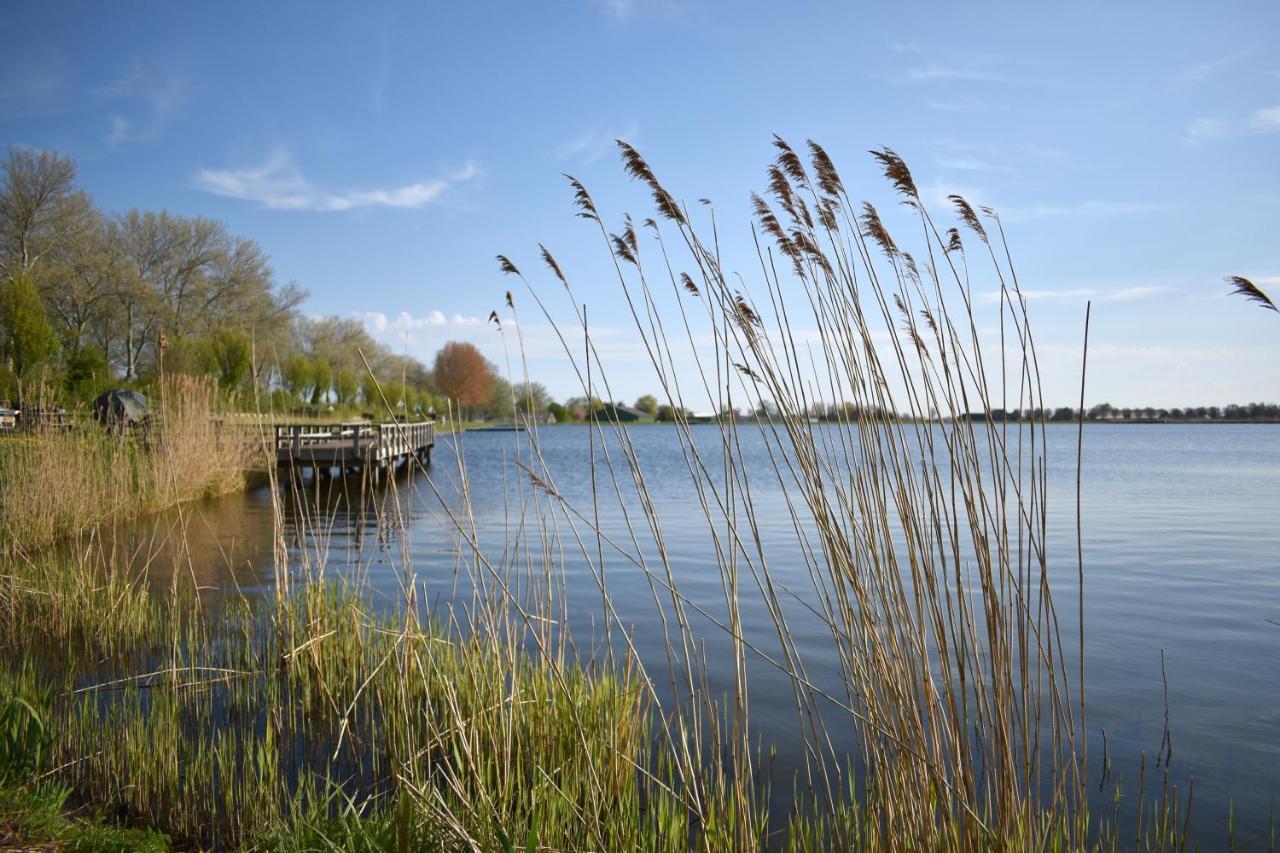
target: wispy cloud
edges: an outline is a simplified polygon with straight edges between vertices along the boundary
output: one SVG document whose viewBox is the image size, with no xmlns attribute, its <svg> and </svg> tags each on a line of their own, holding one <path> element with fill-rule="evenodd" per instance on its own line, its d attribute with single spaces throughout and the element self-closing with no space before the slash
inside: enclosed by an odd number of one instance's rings
<svg viewBox="0 0 1280 853">
<path fill-rule="evenodd" d="M 1167 203 L 1099 200 L 1088 200 L 1069 204 L 1044 204 L 1025 207 L 1011 207 L 997 208 L 1000 215 L 1007 221 L 1028 221 L 1048 218 L 1071 217 L 1105 217 L 1133 215 L 1167 210 L 1171 207 Z"/>
<path fill-rule="evenodd" d="M 1197 82 L 1207 79 L 1223 69 L 1251 55 L 1253 51 L 1238 51 L 1232 53 L 1198 62 L 1187 67 L 1178 75 L 1181 80 Z"/>
<path fill-rule="evenodd" d="M 985 112 L 1003 108 L 986 100 L 975 98 L 957 98 L 946 100 L 935 100 L 931 99 L 924 102 L 926 107 L 932 110 L 943 112 Z"/>
<path fill-rule="evenodd" d="M 942 155 L 935 160 L 940 168 L 961 171 L 1007 171 L 1007 166 L 998 166 L 983 159 L 971 156 L 952 156 Z"/>
<path fill-rule="evenodd" d="M 479 169 L 473 162 L 442 178 L 385 189 L 330 191 L 315 187 L 300 171 L 287 150 L 278 147 L 262 165 L 228 169 L 198 169 L 193 181 L 197 188 L 216 195 L 253 201 L 272 209 L 332 212 L 364 207 L 417 208 L 432 202 L 453 185 L 470 180 L 479 174 Z"/>
<path fill-rule="evenodd" d="M 1227 133 L 1226 123 L 1216 118 L 1199 117 L 1188 123 L 1184 130 L 1184 139 L 1193 144 L 1197 144 L 1223 136 Z"/>
<path fill-rule="evenodd" d="M 930 146 L 936 149 L 935 159 L 942 168 L 961 169 L 967 171 L 979 170 L 980 165 L 989 171 L 1015 171 L 1022 168 L 1031 169 L 1041 172 L 1047 169 L 1081 169 L 1083 164 L 1066 151 L 1052 146 L 1029 143 L 1008 143 L 982 144 L 951 139 L 929 139 Z"/>
<path fill-rule="evenodd" d="M 1188 123 L 1184 131 L 1184 140 L 1190 144 L 1195 145 L 1226 137 L 1247 134 L 1266 134 L 1280 132 L 1280 104 L 1256 109 L 1245 118 L 1232 120 L 1207 117 L 1197 118 Z"/>
<path fill-rule="evenodd" d="M 136 62 L 123 74 L 111 83 L 96 90 L 94 94 L 100 98 L 122 104 L 125 108 L 110 115 L 110 129 L 104 138 L 107 143 L 115 146 L 152 139 L 166 127 L 181 111 L 188 99 L 189 88 L 184 78 L 170 73 L 163 73 Z"/>
<path fill-rule="evenodd" d="M 682 16 L 689 10 L 684 0 L 590 0 L 591 6 L 602 11 L 615 21 L 622 22 L 646 15 L 657 15 L 668 18 Z"/>
<path fill-rule="evenodd" d="M 973 67 L 931 65 L 908 68 L 904 76 L 909 80 L 923 81 L 928 80 L 998 81 L 1006 79 L 1002 74 Z"/>
<path fill-rule="evenodd" d="M 1021 292 L 1028 300 L 1054 302 L 1083 302 L 1087 300 L 1109 303 L 1119 303 L 1139 301 L 1156 297 L 1169 292 L 1170 288 L 1162 286 L 1131 286 L 1114 290 L 1100 290 L 1096 288 L 1036 289 L 1025 289 Z M 1000 301 L 1002 294 L 998 291 L 991 291 L 981 294 L 982 301 L 993 303 Z"/>
<path fill-rule="evenodd" d="M 1273 132 L 1280 131 L 1280 105 L 1257 109 L 1249 118 L 1249 127 L 1258 132 Z"/>
<path fill-rule="evenodd" d="M 634 143 L 639 133 L 638 125 L 633 121 L 620 128 L 611 131 L 600 129 L 592 129 L 565 140 L 556 147 L 554 154 L 558 161 L 575 161 L 588 165 L 592 164 L 602 157 L 615 151 L 615 140 L 622 139 Z"/>
</svg>

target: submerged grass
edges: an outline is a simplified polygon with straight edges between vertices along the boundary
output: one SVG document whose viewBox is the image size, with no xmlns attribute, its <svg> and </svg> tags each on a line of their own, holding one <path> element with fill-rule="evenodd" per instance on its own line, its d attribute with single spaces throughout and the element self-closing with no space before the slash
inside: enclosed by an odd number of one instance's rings
<svg viewBox="0 0 1280 853">
<path fill-rule="evenodd" d="M 1044 408 L 1026 305 L 994 215 L 954 202 L 1000 290 L 998 342 L 981 340 L 961 233 L 936 228 L 903 161 L 887 149 L 874 155 L 922 229 L 919 261 L 899 246 L 871 205 L 855 205 L 825 151 L 811 142 L 808 166 L 781 139 L 768 173 L 771 201 L 756 197 L 758 288 L 724 272 L 714 218 L 709 240 L 635 150 L 623 145 L 624 167 L 652 193 L 657 214 L 643 243 L 629 220 L 613 235 L 583 184 L 571 181 L 580 213 L 597 226 L 667 402 L 680 414 L 703 394 L 721 408 L 744 404 L 776 413 L 748 427 L 726 418 L 699 440 L 681 414 L 673 427 L 725 593 L 722 611 L 686 596 L 637 452 L 620 424 L 590 424 L 591 506 L 567 501 L 542 455 L 536 425 L 513 437 L 521 482 L 511 483 L 501 553 L 482 545 L 466 465 L 408 481 L 437 499 L 440 520 L 454 535 L 467 592 L 446 611 L 428 612 L 402 536 L 378 540 L 400 583 L 396 601 L 376 606 L 359 570 L 338 580 L 326 566 L 324 508 L 288 520 L 277 499 L 274 594 L 210 607 L 178 570 L 167 588 L 152 586 L 125 555 L 89 543 L 71 556 L 11 559 L 1 599 L 0 695 L 38 707 L 51 737 L 18 789 L 54 780 L 82 798 L 190 846 L 278 849 L 665 849 L 1174 849 L 1185 840 L 1187 812 L 1171 790 L 1138 791 L 1139 815 L 1131 832 L 1088 807 L 1082 592 L 1076 636 L 1063 631 L 1048 554 L 1044 423 L 998 423 L 995 409 Z M 802 758 L 795 788 L 775 789 L 754 733 L 749 672 L 758 664 L 779 672 L 791 689 Z M 548 251 L 539 253 L 574 308 L 562 326 L 536 287 L 528 290 L 559 336 L 588 396 L 615 399 L 569 276 Z M 809 589 L 782 584 L 755 499 L 764 480 L 780 486 Z M 609 588 L 621 571 L 645 581 L 663 622 L 663 649 L 639 650 Z M 570 552 L 595 578 L 606 642 L 580 650 L 573 636 L 565 566 Z M 837 681 L 819 683 L 791 627 L 795 618 L 818 619 L 840 664 Z M 730 652 L 713 663 L 731 685 L 727 696 L 711 691 L 705 640 L 697 621 L 724 635 Z M 746 469 L 741 430 L 758 430 L 769 451 L 769 469 Z M 817 427 L 808 417 L 815 404 L 849 403 L 836 421 Z M 770 636 L 745 634 L 745 608 L 766 613 Z M 36 520 L 5 518 L 35 542 L 45 531 Z M 624 529 L 605 529 L 600 508 L 611 501 Z M 842 730 L 856 735 L 857 756 L 837 749 Z M 379 523 L 404 531 L 394 500 Z"/>
</svg>

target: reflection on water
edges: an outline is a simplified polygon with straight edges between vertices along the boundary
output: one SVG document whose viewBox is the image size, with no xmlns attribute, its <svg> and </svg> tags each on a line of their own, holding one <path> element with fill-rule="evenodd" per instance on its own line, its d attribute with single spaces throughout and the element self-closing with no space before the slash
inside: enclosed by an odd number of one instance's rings
<svg viewBox="0 0 1280 853">
<path fill-rule="evenodd" d="M 1112 765 L 1110 783 L 1132 794 L 1143 751 L 1151 768 L 1164 738 L 1165 712 L 1160 653 L 1166 654 L 1174 780 L 1182 791 L 1195 778 L 1194 826 L 1212 846 L 1224 838 L 1228 804 L 1234 802 L 1237 833 L 1265 838 L 1271 806 L 1280 785 L 1280 625 L 1280 563 L 1280 428 L 1261 425 L 1099 425 L 1086 428 L 1083 471 L 1088 685 L 1091 773 L 1100 772 L 1104 729 Z M 441 442 L 429 475 L 406 475 L 377 488 L 356 478 L 281 483 L 278 494 L 290 569 L 366 579 L 376 594 L 398 602 L 411 574 L 430 607 L 465 606 L 471 594 L 462 530 L 496 566 L 520 570 L 532 587 L 538 555 L 510 548 L 514 536 L 555 543 L 555 563 L 564 571 L 568 623 L 584 648 L 603 634 L 596 566 L 601 555 L 611 595 L 652 674 L 667 672 L 662 620 L 649 581 L 617 550 L 596 541 L 581 517 L 547 509 L 531 514 L 527 473 L 517 457 L 518 435 L 478 433 Z M 191 572 L 212 601 L 227 590 L 267 591 L 274 580 L 272 494 L 261 488 L 108 531 L 113 546 L 150 561 L 156 585 L 172 571 Z M 666 551 L 684 595 L 713 618 L 725 612 L 721 580 L 707 525 L 680 448 L 668 426 L 643 426 L 630 432 L 661 522 Z M 826 627 L 808 615 L 811 583 L 782 489 L 768 476 L 756 476 L 752 496 L 773 573 L 790 595 L 787 616 L 814 683 L 839 686 L 839 670 Z M 634 490 L 598 471 L 599 506 L 593 506 L 587 429 L 561 426 L 540 431 L 541 451 L 553 481 L 545 486 L 591 517 L 596 511 L 608 536 L 634 549 L 653 549 L 644 537 L 632 545 L 627 529 L 639 521 Z M 1049 561 L 1060 600 L 1075 600 L 1075 428 L 1049 428 Z M 790 683 L 775 670 L 753 658 L 749 673 L 753 723 L 761 740 L 779 745 L 773 778 L 787 783 L 800 766 L 788 747 L 797 730 Z M 769 650 L 773 623 L 758 602 L 743 608 L 744 632 Z M 747 468 L 768 472 L 766 445 L 748 428 L 740 433 Z M 696 618 L 708 660 L 729 652 L 728 640 L 707 618 Z M 709 469 L 718 463 L 719 435 L 715 427 L 699 427 Z M 732 690 L 732 673 L 711 666 L 709 688 L 717 696 Z M 1073 608 L 1062 608 L 1064 637 L 1074 636 Z M 853 750 L 851 738 L 832 732 L 839 747 Z M 1110 809 L 1110 786 L 1094 806 Z"/>
</svg>

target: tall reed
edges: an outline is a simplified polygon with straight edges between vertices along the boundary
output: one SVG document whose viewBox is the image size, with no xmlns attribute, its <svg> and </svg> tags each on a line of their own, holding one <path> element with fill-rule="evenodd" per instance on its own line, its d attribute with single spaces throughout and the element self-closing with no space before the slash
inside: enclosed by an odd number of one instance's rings
<svg viewBox="0 0 1280 853">
<path fill-rule="evenodd" d="M 64 536 L 87 531 L 109 520 L 153 512 L 193 498 L 222 493 L 242 485 L 245 470 L 252 464 L 251 446 L 238 429 L 222 429 L 215 418 L 218 402 L 216 387 L 212 383 L 179 375 L 167 377 L 158 385 L 153 418 L 144 431 L 112 434 L 89 420 L 77 422 L 73 430 L 42 431 L 0 438 L 0 550 L 11 554 L 39 549 Z"/>
<path fill-rule="evenodd" d="M 726 598 L 720 628 L 732 637 L 734 688 L 726 711 L 699 689 L 705 677 L 676 567 L 664 543 L 663 520 L 628 432 L 617 423 L 596 425 L 614 434 L 622 458 L 600 458 L 616 493 L 623 482 L 640 497 L 622 507 L 627 523 L 623 561 L 652 579 L 675 619 L 667 641 L 679 731 L 665 735 L 674 746 L 691 730 L 696 743 L 674 747 L 681 783 L 695 792 L 729 782 L 735 808 L 750 816 L 759 782 L 750 745 L 750 663 L 762 659 L 792 680 L 797 729 L 804 733 L 805 778 L 828 842 L 874 848 L 1083 847 L 1096 835 L 1087 810 L 1082 618 L 1075 639 L 1063 637 L 1047 551 L 1046 430 L 1042 420 L 1008 425 L 998 414 L 1011 407 L 1043 409 L 1038 360 L 1022 290 L 996 213 L 951 196 L 960 229 L 936 225 L 904 161 L 888 148 L 871 153 L 919 229 L 915 255 L 892 235 L 872 203 L 855 201 L 824 148 L 810 141 L 806 159 L 777 137 L 766 197 L 754 195 L 755 286 L 722 260 L 714 207 L 689 208 L 678 201 L 634 148 L 619 141 L 625 170 L 650 191 L 656 212 L 638 233 L 629 214 L 614 234 L 584 184 L 569 178 L 579 214 L 596 227 L 652 371 L 676 417 L 676 434 L 714 546 Z M 559 262 L 541 245 L 540 256 L 572 303 L 572 319 L 561 325 L 540 291 L 524 281 L 539 310 L 558 333 L 587 393 L 609 397 L 606 366 L 590 342 L 582 300 Z M 797 591 L 781 583 L 754 499 L 764 478 L 781 488 L 811 588 Z M 838 690 L 816 685 L 792 631 L 794 598 L 827 629 L 843 675 Z M 737 406 L 774 413 L 748 425 L 720 419 L 714 463 L 683 414 L 708 400 L 721 412 Z M 973 278 L 999 294 L 996 338 L 980 332 Z M 856 732 L 863 772 L 854 781 L 830 734 L 839 725 Z M 773 638 L 743 636 L 741 614 L 747 602 L 766 611 L 776 630 Z M 744 430 L 756 431 L 770 450 L 768 470 L 749 469 L 741 446 Z M 700 758 L 709 753 L 730 755 L 732 771 L 708 777 Z M 690 712 L 708 720 L 729 716 L 726 728 L 690 725 Z M 836 412 L 833 422 L 815 426 L 809 416 L 816 407 Z M 589 531 L 594 521 L 584 508 L 564 507 Z M 502 272 L 524 278 L 510 258 L 498 256 Z M 534 484 L 554 482 L 551 471 L 537 470 Z M 570 344 L 572 332 L 588 335 L 585 349 Z M 1083 617 L 1083 568 L 1075 580 Z M 530 435 L 530 457 L 539 458 L 536 430 Z M 743 830 L 763 822 L 746 816 Z"/>
</svg>

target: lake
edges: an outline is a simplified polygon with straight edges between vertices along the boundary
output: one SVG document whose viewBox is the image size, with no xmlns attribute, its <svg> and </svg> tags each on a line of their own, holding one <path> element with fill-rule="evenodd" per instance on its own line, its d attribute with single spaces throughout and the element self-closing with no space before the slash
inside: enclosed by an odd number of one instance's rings
<svg viewBox="0 0 1280 853">
<path fill-rule="evenodd" d="M 1097 808 L 1110 808 L 1114 791 L 1134 793 L 1141 754 L 1147 755 L 1147 787 L 1152 790 L 1168 719 L 1171 780 L 1183 794 L 1194 778 L 1193 829 L 1210 847 L 1225 843 L 1228 810 L 1233 803 L 1238 837 L 1264 839 L 1280 785 L 1280 477 L 1280 427 L 1269 425 L 1098 425 L 1085 427 L 1082 471 L 1089 755 Z M 623 553 L 656 552 L 614 438 L 603 449 L 587 427 L 541 427 L 537 440 L 555 492 L 581 516 L 546 510 L 559 504 L 529 485 L 527 438 L 508 432 L 474 432 L 441 438 L 428 477 L 400 477 L 392 488 L 363 493 L 356 480 L 304 480 L 283 505 L 294 563 L 367 578 L 375 594 L 397 601 L 410 571 L 438 616 L 471 601 L 467 555 L 454 526 L 459 520 L 494 564 L 512 567 L 531 556 L 508 546 L 519 527 L 561 542 L 566 616 L 583 655 L 597 649 L 604 634 L 601 593 L 593 572 L 601 554 L 610 596 L 656 683 L 664 680 L 668 661 L 661 615 L 652 584 Z M 712 622 L 726 612 L 725 597 L 704 511 L 673 427 L 645 424 L 628 430 L 646 480 L 669 561 L 709 661 L 729 652 L 729 640 Z M 261 489 L 199 505 L 186 521 L 195 562 L 181 565 L 216 595 L 216 589 L 269 590 L 272 580 L 272 499 Z M 789 624 L 815 684 L 835 684 L 839 671 L 828 630 L 804 609 L 813 588 L 778 479 L 752 476 L 751 496 L 774 578 L 781 587 Z M 1048 426 L 1048 560 L 1067 643 L 1074 646 L 1076 579 L 1076 426 Z M 779 746 L 772 777 L 779 788 L 794 776 L 797 721 L 790 682 L 765 662 L 754 658 L 749 670 L 752 725 L 759 740 Z M 744 578 L 743 634 L 767 650 L 776 647 L 773 624 Z M 753 425 L 739 429 L 740 455 L 754 476 L 769 472 L 768 447 Z M 127 528 L 130 540 L 162 545 L 173 514 Z M 722 458 L 717 426 L 691 428 L 710 472 Z M 708 687 L 717 697 L 733 690 L 732 666 L 708 666 Z M 597 514 L 610 541 L 598 541 L 586 522 Z M 602 463 L 607 449 L 620 476 L 616 486 Z M 854 749 L 851 735 L 834 730 L 837 749 Z M 462 461 L 471 512 L 462 513 Z M 538 497 L 543 515 L 530 512 L 531 494 Z M 1103 780 L 1104 731 L 1110 774 Z M 599 499 L 592 501 L 592 453 Z M 537 563 L 520 570 L 536 578 Z"/>
</svg>

